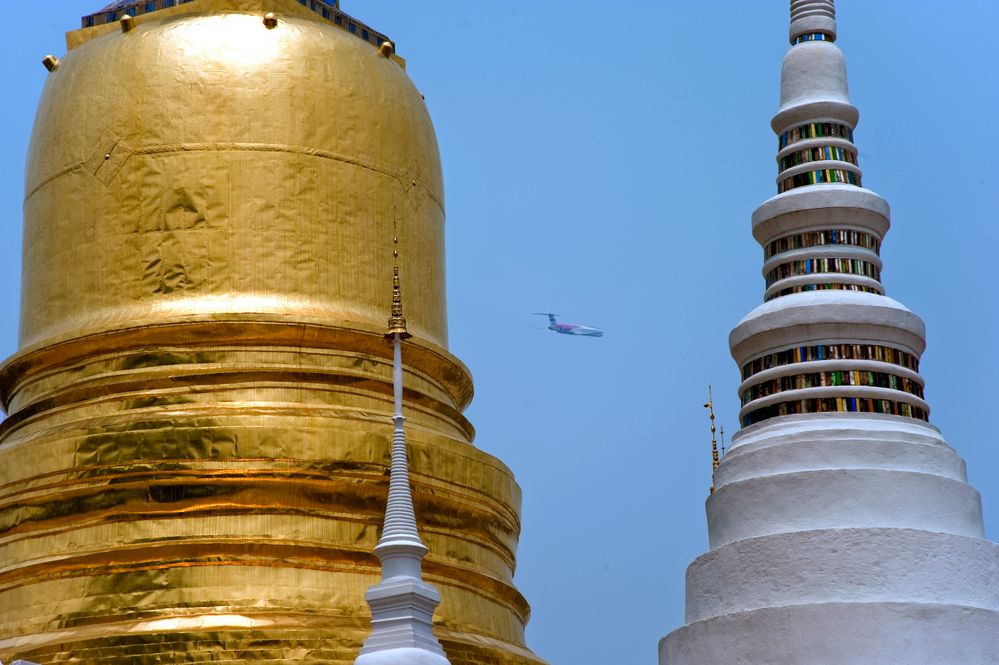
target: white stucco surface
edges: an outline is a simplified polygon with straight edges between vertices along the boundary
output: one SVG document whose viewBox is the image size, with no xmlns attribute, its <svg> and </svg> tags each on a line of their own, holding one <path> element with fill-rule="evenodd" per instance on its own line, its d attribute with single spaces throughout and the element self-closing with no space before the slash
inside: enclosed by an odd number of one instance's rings
<svg viewBox="0 0 999 665">
<path fill-rule="evenodd" d="M 980 608 L 936 603 L 880 602 L 876 603 L 828 603 L 767 608 L 731 614 L 689 624 L 673 632 L 660 642 L 660 665 L 994 665 L 999 662 L 999 612 Z"/>
<path fill-rule="evenodd" d="M 833 0 L 793 0 L 791 4 L 791 20 L 789 32 L 789 38 L 792 42 L 794 38 L 802 34 L 814 32 L 823 32 L 835 39 L 836 35 L 835 9 Z"/>
<path fill-rule="evenodd" d="M 780 95 L 780 110 L 784 111 L 793 106 L 816 101 L 832 101 L 849 104 L 849 99 L 845 60 L 841 51 L 834 43 L 825 41 L 816 41 L 802 44 L 788 50 L 782 64 Z"/>
<path fill-rule="evenodd" d="M 824 342 L 859 343 L 878 343 L 904 349 L 919 357 L 925 348 L 925 325 L 921 319 L 895 300 L 881 295 L 861 292 L 829 290 L 790 294 L 761 304 L 744 317 L 730 333 L 729 342 L 732 356 L 739 365 L 767 352 L 800 345 Z"/>
<path fill-rule="evenodd" d="M 845 187 L 835 184 L 817 184 L 806 188 L 797 188 L 774 196 L 759 206 L 752 214 L 752 224 L 754 229 L 765 221 L 784 215 L 805 211 L 829 211 L 825 214 L 839 213 L 854 219 L 857 211 L 867 211 L 876 215 L 886 222 L 890 219 L 890 206 L 881 196 L 872 191 L 859 187 Z"/>
<path fill-rule="evenodd" d="M 396 648 L 361 655 L 354 661 L 355 665 L 449 665 L 447 658 L 424 649 L 410 648 Z"/>
<path fill-rule="evenodd" d="M 862 469 L 831 469 L 773 475 L 732 483 L 716 490 L 707 501 L 710 546 L 715 547 L 737 540 L 771 534 L 819 529 L 854 528 L 872 526 L 920 529 L 983 538 L 980 497 L 975 490 L 965 483 L 923 473 Z"/>
<path fill-rule="evenodd" d="M 837 469 L 901 470 L 934 475 L 960 482 L 967 480 L 964 463 L 950 448 L 933 444 L 905 443 L 894 441 L 877 441 L 845 437 L 825 442 L 815 440 L 769 445 L 756 448 L 731 451 L 726 457 L 732 457 L 715 473 L 715 487 L 720 488 L 732 483 L 763 476 L 786 474 L 798 472 Z"/>
<path fill-rule="evenodd" d="M 730 613 L 766 607 L 778 607 L 827 602 L 911 602 L 944 603 L 999 610 L 999 546 L 981 539 L 910 529 L 867 528 L 805 531 L 737 541 L 714 549 L 697 559 L 687 570 L 686 595 L 687 623 Z"/>
<path fill-rule="evenodd" d="M 825 441 L 835 438 L 857 436 L 876 441 L 890 441 L 899 440 L 909 442 L 934 444 L 949 447 L 939 430 L 933 424 L 928 422 L 885 415 L 865 413 L 849 414 L 824 413 L 820 414 L 800 414 L 767 421 L 743 428 L 733 436 L 731 454 L 738 447 L 749 448 L 793 442 L 803 442 L 818 439 Z"/>
</svg>

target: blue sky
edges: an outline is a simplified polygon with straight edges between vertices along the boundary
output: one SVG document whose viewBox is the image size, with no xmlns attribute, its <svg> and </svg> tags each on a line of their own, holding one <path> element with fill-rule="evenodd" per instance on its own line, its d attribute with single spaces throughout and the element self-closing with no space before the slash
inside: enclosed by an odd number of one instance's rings
<svg viewBox="0 0 999 665">
<path fill-rule="evenodd" d="M 704 401 L 707 383 L 714 384 L 718 418 L 730 437 L 736 430 L 738 371 L 728 353 L 727 332 L 763 298 L 762 251 L 750 236 L 750 212 L 774 193 L 776 139 L 768 126 L 777 105 L 780 61 L 787 48 L 787 1 L 771 0 L 489 3 L 343 0 L 344 9 L 394 38 L 434 117 L 446 172 L 450 348 L 474 372 L 477 396 L 468 414 L 478 431 L 477 445 L 511 466 L 524 490 L 523 531 L 517 581 L 535 611 L 527 633 L 530 647 L 556 664 L 655 663 L 657 639 L 683 622 L 683 570 L 707 546 L 703 504 L 710 481 L 710 449 Z M 883 246 L 887 293 L 925 318 L 929 342 L 921 367 L 934 422 L 967 462 L 970 479 L 982 494 L 988 534 L 999 538 L 999 463 L 992 420 L 999 366 L 994 267 L 999 204 L 995 143 L 999 113 L 998 4 L 991 0 L 952 3 L 840 0 L 838 43 L 847 57 L 852 102 L 862 111 L 856 136 L 865 183 L 892 205 L 893 226 Z M 0 106 L 7 141 L 1 159 L 0 272 L 0 356 L 16 349 L 23 163 L 36 102 L 45 76 L 41 56 L 65 51 L 62 34 L 103 0 L 53 0 L 12 22 L 0 48 L 6 103 Z M 534 311 L 549 311 L 608 330 L 603 339 L 569 338 L 538 330 Z"/>
</svg>

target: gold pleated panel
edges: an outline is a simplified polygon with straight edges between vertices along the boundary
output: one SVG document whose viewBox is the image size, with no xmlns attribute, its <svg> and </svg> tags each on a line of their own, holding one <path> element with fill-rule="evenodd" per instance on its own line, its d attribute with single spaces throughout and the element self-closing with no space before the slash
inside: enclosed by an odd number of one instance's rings
<svg viewBox="0 0 999 665">
<path fill-rule="evenodd" d="M 259 15 L 220 10 L 243 2 L 193 0 L 180 15 L 149 14 L 129 33 L 107 32 L 68 52 L 46 84 L 36 120 L 27 167 L 21 345 L 27 347 L 124 326 L 190 319 L 193 315 L 258 314 L 269 319 L 320 322 L 349 321 L 384 327 L 391 300 L 392 237 L 398 234 L 406 313 L 415 336 L 446 347 L 443 234 L 443 188 L 435 135 L 422 98 L 400 66 L 360 39 L 318 18 L 285 15 L 280 9 L 308 12 L 293 0 L 248 3 L 278 10 L 279 26 L 268 31 Z"/>
<path fill-rule="evenodd" d="M 249 344 L 239 345 L 239 325 L 230 321 L 221 327 L 231 335 L 227 348 L 176 344 L 192 325 L 105 336 L 121 345 L 116 353 L 70 355 L 71 342 L 10 361 L 2 378 L 14 377 L 21 408 L 3 424 L 0 472 L 0 658 L 29 657 L 46 662 L 88 662 L 99 655 L 110 663 L 191 662 L 259 658 L 261 663 L 301 654 L 303 662 L 351 662 L 369 628 L 363 591 L 378 580 L 378 562 L 370 553 L 377 541 L 387 492 L 391 423 L 389 343 L 372 332 L 312 330 L 315 340 L 343 343 L 352 350 L 289 348 L 263 345 L 260 327 L 247 323 Z M 469 657 L 451 662 L 537 662 L 523 646 L 523 628 L 530 610 L 511 582 L 519 520 L 519 490 L 505 466 L 469 445 L 470 427 L 453 405 L 440 350 L 422 348 L 408 344 L 407 418 L 416 511 L 431 554 L 425 562 L 426 579 L 440 588 L 443 599 L 437 619 L 441 639 Z M 147 343 L 157 332 L 165 337 L 161 353 L 125 346 L 126 341 Z M 185 644 L 184 653 L 156 651 L 168 644 Z M 62 360 L 59 366 L 45 365 L 46 356 Z M 34 370 L 18 382 L 16 372 Z"/>
<path fill-rule="evenodd" d="M 443 195 L 436 141 L 422 100 L 399 64 L 350 34 L 312 16 L 293 0 L 197 0 L 143 17 L 129 33 L 106 26 L 69 34 L 70 51 L 46 82 L 28 163 L 20 351 L 0 368 L 0 397 L 9 415 L 0 428 L 0 659 L 28 658 L 43 663 L 351 663 L 371 626 L 363 592 L 380 578 L 374 555 L 387 494 L 391 423 L 391 347 L 381 334 L 389 314 L 393 234 L 400 238 L 404 301 L 414 338 L 404 346 L 405 402 L 415 505 L 421 532 L 429 548 L 424 577 L 442 592 L 434 629 L 455 665 L 541 663 L 523 644 L 529 608 L 512 583 L 519 526 L 520 491 L 506 466 L 472 446 L 474 431 L 462 414 L 473 393 L 468 371 L 447 352 L 443 265 Z M 260 20 L 265 10 L 278 13 L 278 27 L 268 31 Z"/>
</svg>

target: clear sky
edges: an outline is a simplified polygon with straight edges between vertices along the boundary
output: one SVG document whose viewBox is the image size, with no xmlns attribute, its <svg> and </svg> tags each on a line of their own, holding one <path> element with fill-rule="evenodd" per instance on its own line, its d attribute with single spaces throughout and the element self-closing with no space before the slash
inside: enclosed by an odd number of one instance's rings
<svg viewBox="0 0 999 665">
<path fill-rule="evenodd" d="M 478 394 L 468 414 L 478 431 L 477 445 L 510 465 L 525 493 L 517 583 L 534 608 L 527 642 L 554 665 L 655 664 L 658 638 L 683 623 L 683 570 L 707 545 L 703 505 L 710 482 L 710 451 L 705 392 L 713 383 L 719 420 L 729 438 L 737 431 L 737 369 L 728 353 L 727 332 L 763 298 L 762 251 L 749 234 L 752 209 L 774 194 L 776 141 L 768 123 L 777 106 L 780 61 L 787 48 L 788 2 L 784 0 L 510 2 L 343 0 L 344 9 L 393 37 L 434 117 L 446 172 L 450 349 L 472 369 Z M 989 0 L 948 3 L 906 0 L 839 0 L 839 45 L 847 57 L 852 102 L 862 111 L 856 137 L 865 184 L 892 205 L 893 224 L 883 248 L 887 293 L 925 318 L 929 342 L 921 367 L 933 421 L 967 462 L 970 480 L 982 494 L 988 535 L 999 538 L 999 465 L 994 422 L 999 361 L 995 288 L 999 191 L 996 142 L 999 131 L 999 3 Z M 0 356 L 16 350 L 23 162 L 36 103 L 45 77 L 41 56 L 64 53 L 63 33 L 105 0 L 52 0 L 10 16 L 0 52 L 4 85 L 0 268 Z M 542 331 L 534 311 L 551 311 L 607 330 L 603 339 L 573 338 Z"/>
</svg>

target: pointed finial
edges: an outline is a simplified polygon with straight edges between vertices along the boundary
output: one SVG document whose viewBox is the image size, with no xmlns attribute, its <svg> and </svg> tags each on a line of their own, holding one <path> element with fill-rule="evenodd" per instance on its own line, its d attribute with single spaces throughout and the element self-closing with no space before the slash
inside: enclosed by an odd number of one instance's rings
<svg viewBox="0 0 999 665">
<path fill-rule="evenodd" d="M 715 417 L 713 408 L 712 390 L 710 384 L 708 387 L 708 401 L 703 406 L 709 410 L 712 452 L 712 469 L 713 473 L 719 468 L 719 456 L 716 435 Z M 710 488 L 710 493 L 714 492 L 713 484 Z"/>
<path fill-rule="evenodd" d="M 398 262 L 399 253 L 398 250 L 398 237 L 393 237 L 393 290 L 391 312 L 391 317 L 388 322 L 388 331 L 385 336 L 391 340 L 397 333 L 403 339 L 413 337 L 408 333 L 406 320 L 403 315 L 401 293 L 400 276 Z"/>
<path fill-rule="evenodd" d="M 806 41 L 836 41 L 836 17 L 834 0 L 791 0 L 790 6 L 791 20 L 789 37 L 792 45 Z"/>
</svg>

